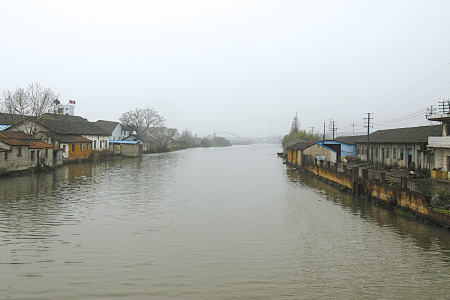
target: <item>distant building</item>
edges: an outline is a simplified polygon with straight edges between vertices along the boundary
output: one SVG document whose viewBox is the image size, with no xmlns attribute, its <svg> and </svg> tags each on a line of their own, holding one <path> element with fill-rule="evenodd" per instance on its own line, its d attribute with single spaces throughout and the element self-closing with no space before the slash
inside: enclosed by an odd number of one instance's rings
<svg viewBox="0 0 450 300">
<path fill-rule="evenodd" d="M 65 105 L 62 104 L 61 105 L 59 100 L 56 100 L 55 103 L 55 109 L 54 113 L 56 114 L 67 115 L 74 115 L 75 103 L 75 101 L 73 100 L 69 100 L 69 103 Z"/>
</svg>

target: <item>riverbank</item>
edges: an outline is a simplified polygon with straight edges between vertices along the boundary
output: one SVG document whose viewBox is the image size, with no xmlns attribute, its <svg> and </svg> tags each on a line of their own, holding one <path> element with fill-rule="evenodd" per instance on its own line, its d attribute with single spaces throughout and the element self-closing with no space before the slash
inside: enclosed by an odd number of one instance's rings
<svg viewBox="0 0 450 300">
<path fill-rule="evenodd" d="M 293 166 L 288 163 L 294 170 L 304 172 L 325 180 L 333 184 L 337 184 L 340 188 L 348 191 L 351 193 L 369 200 L 377 201 L 391 208 L 401 210 L 410 213 L 416 217 L 446 228 L 450 228 L 450 214 L 443 212 L 431 207 L 431 198 L 420 193 L 407 189 L 408 184 L 406 179 L 400 187 L 393 186 L 381 181 L 369 180 L 367 169 L 359 170 L 358 166 L 348 170 L 344 168 L 343 172 L 337 170 L 337 165 L 332 165 L 328 163 L 324 166 L 323 162 L 305 160 L 302 160 L 302 166 Z"/>
</svg>

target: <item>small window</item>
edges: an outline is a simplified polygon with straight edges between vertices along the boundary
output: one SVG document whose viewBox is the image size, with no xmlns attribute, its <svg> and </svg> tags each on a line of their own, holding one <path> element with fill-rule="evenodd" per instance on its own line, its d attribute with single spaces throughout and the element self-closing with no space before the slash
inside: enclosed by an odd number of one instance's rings
<svg viewBox="0 0 450 300">
<path fill-rule="evenodd" d="M 393 149 L 393 154 L 392 158 L 395 159 L 397 159 L 397 151 L 396 150 L 398 149 L 394 148 Z"/>
<path fill-rule="evenodd" d="M 75 152 L 75 144 L 72 144 L 72 152 Z"/>
<path fill-rule="evenodd" d="M 89 151 L 90 146 L 91 145 L 87 144 L 87 151 Z"/>
<path fill-rule="evenodd" d="M 18 147 L 17 152 L 17 157 L 21 157 L 22 155 L 22 147 Z"/>
<path fill-rule="evenodd" d="M 93 150 L 94 149 L 96 149 L 97 145 L 96 140 L 94 140 Z"/>
<path fill-rule="evenodd" d="M 46 149 L 45 152 L 45 156 L 48 157 L 48 149 Z"/>
<path fill-rule="evenodd" d="M 386 158 L 389 158 L 390 148 L 386 148 Z"/>
<path fill-rule="evenodd" d="M 62 147 L 64 154 L 66 151 L 66 145 L 62 145 L 64 146 Z"/>
<path fill-rule="evenodd" d="M 404 160 L 404 150 L 402 147 L 400 150 L 400 160 Z"/>
<path fill-rule="evenodd" d="M 102 140 L 100 140 L 99 143 L 99 149 L 102 149 Z"/>
<path fill-rule="evenodd" d="M 8 153 L 7 150 L 4 154 L 4 157 L 6 161 L 8 158 Z"/>
<path fill-rule="evenodd" d="M 31 155 L 30 155 L 32 162 L 34 160 L 34 156 L 35 152 L 33 151 L 31 151 Z"/>
<path fill-rule="evenodd" d="M 83 144 L 80 144 L 80 151 L 83 151 Z"/>
</svg>

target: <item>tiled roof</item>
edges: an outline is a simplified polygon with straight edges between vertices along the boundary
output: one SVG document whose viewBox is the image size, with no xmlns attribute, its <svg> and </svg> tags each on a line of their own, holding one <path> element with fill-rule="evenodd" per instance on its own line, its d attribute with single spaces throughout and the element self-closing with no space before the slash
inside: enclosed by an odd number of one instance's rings
<svg viewBox="0 0 450 300">
<path fill-rule="evenodd" d="M 4 113 L 0 113 L 0 124 L 3 125 L 11 125 L 19 123 L 19 122 L 23 121 L 23 117 L 19 115 Z"/>
<path fill-rule="evenodd" d="M 61 114 L 55 114 L 47 113 L 43 115 L 42 114 L 41 118 L 46 119 L 63 121 L 68 122 L 89 122 L 88 120 L 80 116 L 65 115 Z"/>
<path fill-rule="evenodd" d="M 312 146 L 318 142 L 306 142 L 302 141 L 304 142 L 299 142 L 287 147 L 287 149 L 302 150 L 304 150 Z"/>
<path fill-rule="evenodd" d="M 61 143 L 92 143 L 92 140 L 86 138 L 80 135 L 60 134 L 59 134 L 52 132 L 44 132 L 46 135 L 60 142 Z"/>
<path fill-rule="evenodd" d="M 32 136 L 20 131 L 3 131 L 1 132 L 0 133 L 0 138 L 12 138 L 24 140 L 25 139 L 33 139 Z"/>
<path fill-rule="evenodd" d="M 103 135 L 107 136 L 111 135 L 108 132 L 91 122 L 69 122 L 57 120 L 38 120 L 39 124 L 49 130 L 59 134 L 97 135 Z"/>
<path fill-rule="evenodd" d="M 0 136 L 0 142 L 1 142 L 8 145 L 13 146 L 28 146 L 28 144 L 26 142 L 18 140 L 19 139 L 11 138 L 1 138 Z"/>
<path fill-rule="evenodd" d="M 355 142 L 361 139 L 364 136 L 342 136 L 335 138 L 335 142 L 336 141 L 347 144 L 351 145 L 355 145 Z"/>
<path fill-rule="evenodd" d="M 153 136 L 149 134 L 143 134 L 139 135 L 131 135 L 125 139 L 130 140 L 140 140 L 144 142 L 158 142 L 158 139 Z"/>
<path fill-rule="evenodd" d="M 119 124 L 119 122 L 109 121 L 103 120 L 99 120 L 95 122 L 96 125 L 106 131 L 111 135 L 112 133 Z"/>
<path fill-rule="evenodd" d="M 39 149 L 48 148 L 52 148 L 54 147 L 41 141 L 31 140 L 27 141 L 22 141 L 24 142 L 28 145 L 30 149 Z"/>
<path fill-rule="evenodd" d="M 8 145 L 15 146 L 28 146 L 32 149 L 52 148 L 54 147 L 50 145 L 45 143 L 40 140 L 36 139 L 33 139 L 32 136 L 19 131 L 9 131 L 5 132 L 0 132 L 0 141 Z"/>
<path fill-rule="evenodd" d="M 383 130 L 379 130 L 369 135 L 369 142 L 372 143 L 428 143 L 428 136 L 442 136 L 442 125 L 434 125 L 430 126 L 425 126 L 402 128 L 391 129 Z M 367 143 L 367 135 L 360 137 L 355 143 Z"/>
</svg>

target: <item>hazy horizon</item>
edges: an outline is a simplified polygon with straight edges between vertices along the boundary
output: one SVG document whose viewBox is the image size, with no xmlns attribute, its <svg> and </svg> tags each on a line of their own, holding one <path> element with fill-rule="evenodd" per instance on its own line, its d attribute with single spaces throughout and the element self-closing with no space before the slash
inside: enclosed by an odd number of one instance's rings
<svg viewBox="0 0 450 300">
<path fill-rule="evenodd" d="M 122 113 L 144 106 L 155 108 L 165 119 L 168 126 L 203 136 L 217 132 L 231 132 L 247 138 L 288 134 L 293 117 L 298 113 L 301 130 L 323 132 L 324 121 L 328 127 L 330 119 L 336 121 L 337 135 L 363 134 L 365 113 L 372 113 L 374 130 L 390 128 L 416 126 L 428 124 L 425 116 L 426 108 L 450 97 L 450 1 L 184 1 L 164 1 L 4 1 L 0 3 L 0 36 L 3 43 L 0 52 L 3 58 L 0 91 L 12 90 L 36 82 L 59 93 L 61 103 L 76 100 L 75 113 L 91 121 L 102 120 L 117 121 Z"/>
</svg>

